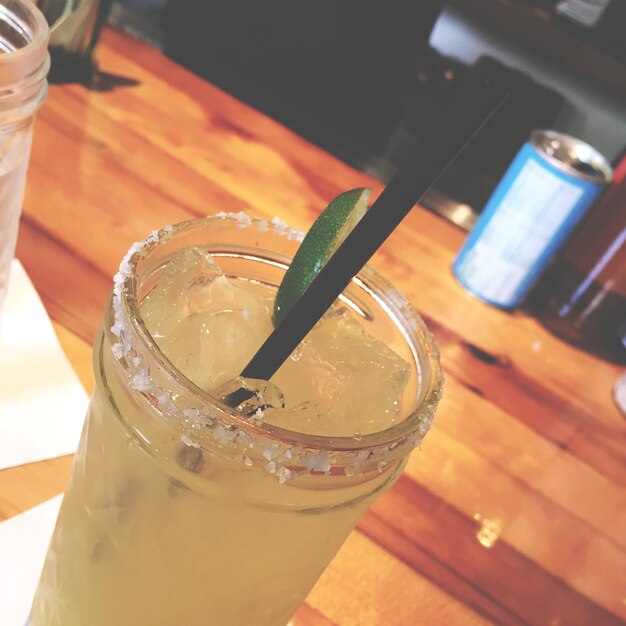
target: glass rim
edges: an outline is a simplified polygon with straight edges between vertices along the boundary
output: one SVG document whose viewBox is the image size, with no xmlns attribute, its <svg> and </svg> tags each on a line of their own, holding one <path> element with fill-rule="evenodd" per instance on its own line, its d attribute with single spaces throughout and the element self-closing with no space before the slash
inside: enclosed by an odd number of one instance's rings
<svg viewBox="0 0 626 626">
<path fill-rule="evenodd" d="M 27 43 L 22 46 L 0 53 L 0 90 L 6 89 L 12 85 L 17 85 L 24 81 L 31 83 L 36 83 L 44 79 L 47 75 L 50 63 L 47 47 L 49 36 L 49 27 L 45 16 L 32 0 L 10 0 L 9 3 L 0 0 L 0 18 L 17 31 L 19 22 L 15 20 L 10 21 L 5 18 L 13 12 L 11 4 L 24 12 L 23 23 L 29 30 Z"/>
<path fill-rule="evenodd" d="M 217 409 L 228 422 L 254 436 L 259 436 L 284 444 L 331 453 L 353 453 L 365 450 L 391 451 L 404 441 L 411 449 L 420 443 L 429 428 L 442 392 L 443 378 L 439 357 L 439 351 L 429 330 L 404 295 L 372 268 L 367 265 L 355 278 L 357 288 L 362 287 L 358 281 L 374 286 L 371 291 L 392 310 L 393 315 L 386 311 L 408 344 L 417 367 L 418 383 L 416 405 L 401 421 L 383 430 L 358 436 L 335 436 L 306 434 L 270 424 L 254 423 L 212 394 L 200 388 L 182 374 L 160 349 L 146 328 L 140 311 L 138 297 L 138 263 L 150 255 L 151 251 L 176 235 L 214 224 L 229 224 L 238 229 L 255 226 L 262 232 L 271 231 L 278 235 L 301 237 L 302 233 L 279 222 L 250 217 L 243 213 L 235 214 L 222 214 L 193 219 L 155 231 L 146 239 L 133 245 L 120 266 L 120 273 L 116 274 L 112 309 L 115 310 L 116 289 L 119 296 L 118 306 L 125 312 L 132 332 L 138 339 L 144 349 L 166 367 L 168 376 L 201 405 Z"/>
</svg>

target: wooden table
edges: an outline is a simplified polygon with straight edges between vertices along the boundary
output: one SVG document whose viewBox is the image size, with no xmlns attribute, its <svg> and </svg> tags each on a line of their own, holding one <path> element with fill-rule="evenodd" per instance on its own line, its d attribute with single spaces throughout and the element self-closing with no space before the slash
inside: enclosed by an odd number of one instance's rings
<svg viewBox="0 0 626 626">
<path fill-rule="evenodd" d="M 297 614 L 297 626 L 378 626 L 507 624 L 553 626 L 622 624 L 626 614 L 625 422 L 611 402 L 611 388 L 621 370 L 561 343 L 526 315 L 503 313 L 471 297 L 451 276 L 450 264 L 465 235 L 420 207 L 415 209 L 375 258 L 374 264 L 414 302 L 438 339 L 447 376 L 445 399 L 422 451 L 413 453 L 404 476 L 364 517 Z M 160 53 L 119 33 L 108 31 L 98 52 L 102 69 L 137 81 L 136 85 L 97 93 L 76 85 L 53 86 L 37 121 L 24 213 L 17 252 L 42 297 L 70 359 L 88 391 L 93 387 L 90 348 L 117 265 L 131 242 L 159 226 L 216 211 L 248 209 L 265 217 L 280 216 L 299 228 L 307 228 L 327 201 L 344 189 L 366 185 L 379 192 L 380 183 L 356 171 L 163 57 Z M 0 519 L 8 518 L 62 491 L 72 463 L 69 457 L 0 471 Z"/>
</svg>

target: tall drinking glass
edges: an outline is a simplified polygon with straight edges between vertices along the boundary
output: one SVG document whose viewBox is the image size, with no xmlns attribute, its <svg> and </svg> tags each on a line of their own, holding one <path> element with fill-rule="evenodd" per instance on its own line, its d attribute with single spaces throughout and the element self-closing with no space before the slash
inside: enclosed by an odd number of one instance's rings
<svg viewBox="0 0 626 626">
<path fill-rule="evenodd" d="M 73 470 L 31 612 L 31 626 L 191 625 L 204 626 L 285 626 L 366 508 L 397 480 L 411 451 L 430 427 L 442 387 L 438 352 L 430 334 L 405 298 L 371 268 L 365 268 L 345 292 L 345 303 L 352 308 L 367 331 L 386 343 L 411 365 L 411 375 L 402 396 L 403 418 L 386 430 L 352 438 L 309 435 L 248 419 L 202 390 L 175 369 L 146 330 L 139 306 L 175 252 L 196 245 L 212 254 L 228 277 L 268 285 L 278 285 L 298 245 L 286 227 L 236 214 L 187 222 L 155 233 L 142 244 L 134 246 L 121 267 L 95 346 L 96 385 Z"/>
<path fill-rule="evenodd" d="M 49 69 L 49 59 L 47 51 L 48 28 L 44 15 L 28 0 L 0 0 L 0 316 L 8 285 L 10 266 L 14 253 L 23 198 L 35 113 L 45 98 L 47 91 L 46 77 Z"/>
</svg>

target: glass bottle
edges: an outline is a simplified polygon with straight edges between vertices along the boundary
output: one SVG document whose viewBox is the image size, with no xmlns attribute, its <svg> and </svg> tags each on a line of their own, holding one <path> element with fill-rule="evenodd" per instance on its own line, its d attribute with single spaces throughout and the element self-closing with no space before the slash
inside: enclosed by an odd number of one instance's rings
<svg viewBox="0 0 626 626">
<path fill-rule="evenodd" d="M 540 319 L 547 328 L 565 340 L 615 362 L 626 363 L 626 156 L 623 155 L 614 172 L 614 182 L 600 199 L 541 281 L 534 298 Z"/>
</svg>

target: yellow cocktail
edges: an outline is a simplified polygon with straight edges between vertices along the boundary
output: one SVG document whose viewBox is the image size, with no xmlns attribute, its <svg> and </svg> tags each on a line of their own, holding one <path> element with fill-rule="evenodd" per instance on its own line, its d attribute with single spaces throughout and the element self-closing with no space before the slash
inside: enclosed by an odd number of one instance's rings
<svg viewBox="0 0 626 626">
<path fill-rule="evenodd" d="M 235 376 L 271 330 L 270 314 L 273 292 L 297 246 L 294 233 L 283 226 L 238 215 L 189 222 L 153 235 L 124 261 L 94 350 L 97 383 L 74 468 L 31 613 L 31 626 L 120 625 L 284 626 L 369 504 L 397 479 L 408 454 L 428 430 L 440 394 L 441 380 L 437 351 L 427 330 L 402 296 L 370 269 L 366 269 L 346 292 L 345 300 L 326 316 L 271 381 L 277 386 L 250 385 L 256 392 L 243 414 L 218 400 L 218 389 Z"/>
</svg>

